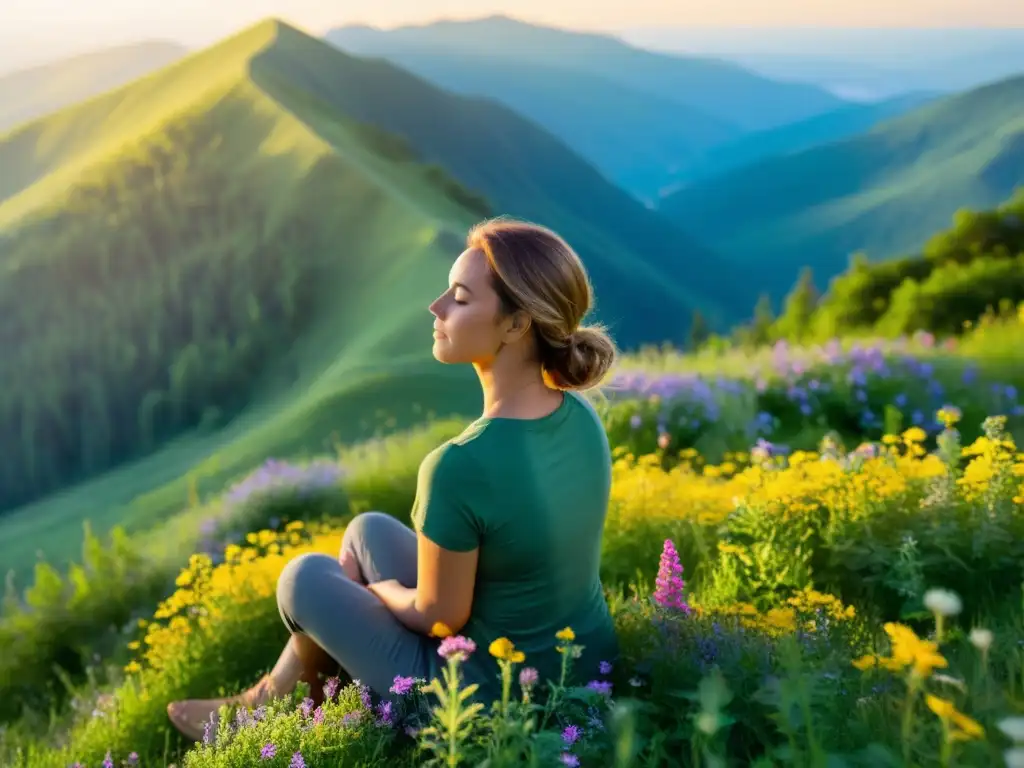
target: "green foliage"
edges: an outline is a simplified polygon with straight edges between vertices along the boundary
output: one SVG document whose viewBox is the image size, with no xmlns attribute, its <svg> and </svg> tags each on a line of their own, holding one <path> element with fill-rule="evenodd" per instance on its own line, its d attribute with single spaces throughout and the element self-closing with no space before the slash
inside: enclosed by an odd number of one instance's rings
<svg viewBox="0 0 1024 768">
<path fill-rule="evenodd" d="M 817 302 L 806 286 L 810 277 L 804 273 L 787 299 L 787 309 L 772 328 L 770 339 L 782 338 L 793 341 L 822 340 L 855 333 L 870 333 L 892 338 L 921 331 L 947 336 L 960 334 L 988 313 L 1012 314 L 1024 295 L 1021 261 L 1024 256 L 1024 189 L 992 211 L 957 211 L 951 227 L 930 237 L 920 254 L 871 264 L 863 252 L 854 255 L 848 270 L 832 279 L 826 294 Z M 747 347 L 768 340 L 754 327 L 765 322 L 761 314 L 750 323 L 735 330 L 734 337 Z"/>
</svg>

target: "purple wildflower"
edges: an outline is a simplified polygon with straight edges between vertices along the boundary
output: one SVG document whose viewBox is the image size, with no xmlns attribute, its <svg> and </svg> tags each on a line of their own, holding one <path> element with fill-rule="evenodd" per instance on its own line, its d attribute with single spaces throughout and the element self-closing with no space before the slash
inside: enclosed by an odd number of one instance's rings
<svg viewBox="0 0 1024 768">
<path fill-rule="evenodd" d="M 274 758 L 276 754 L 276 746 L 272 743 L 268 743 L 261 749 L 260 756 L 261 760 L 266 760 Z"/>
<path fill-rule="evenodd" d="M 579 758 L 574 754 L 569 752 L 565 752 L 560 755 L 560 760 L 562 764 L 571 768 L 577 768 L 580 764 Z"/>
<path fill-rule="evenodd" d="M 211 719 L 207 721 L 204 725 L 204 729 L 203 742 L 204 745 L 210 745 L 212 741 L 213 735 L 213 721 L 211 715 Z"/>
<path fill-rule="evenodd" d="M 569 725 L 563 730 L 562 735 L 563 741 L 567 747 L 571 746 L 581 737 L 581 731 L 576 725 Z"/>
<path fill-rule="evenodd" d="M 447 660 L 464 661 L 476 650 L 476 645 L 473 640 L 459 635 L 445 637 L 441 642 L 438 648 L 438 654 Z"/>
<path fill-rule="evenodd" d="M 311 698 L 305 697 L 301 703 L 299 707 L 303 717 L 309 717 L 314 707 L 314 702 Z"/>
<path fill-rule="evenodd" d="M 525 667 L 520 671 L 519 680 L 520 685 L 524 688 L 529 688 L 536 684 L 539 678 L 538 671 L 532 667 Z"/>
<path fill-rule="evenodd" d="M 113 768 L 113 763 L 110 750 L 107 750 L 106 754 L 102 764 L 104 768 Z"/>
<path fill-rule="evenodd" d="M 314 711 L 313 716 L 313 721 L 315 725 L 321 725 L 324 721 L 325 714 L 322 708 L 318 706 Z"/>
<path fill-rule="evenodd" d="M 606 696 L 610 696 L 612 691 L 612 683 L 605 681 L 592 680 L 587 684 L 587 688 Z"/>
<path fill-rule="evenodd" d="M 296 751 L 292 756 L 291 760 L 289 764 L 289 768 L 307 768 L 303 757 L 300 751 Z"/>
<path fill-rule="evenodd" d="M 133 751 L 129 755 L 127 761 L 129 766 L 134 766 L 138 764 L 139 758 L 138 753 Z"/>
<path fill-rule="evenodd" d="M 415 681 L 413 677 L 395 676 L 392 687 L 390 689 L 391 693 L 401 696 L 405 695 L 411 691 L 414 685 Z"/>
<path fill-rule="evenodd" d="M 685 600 L 684 593 L 685 582 L 680 578 L 683 568 L 674 545 L 670 539 L 665 539 L 656 581 L 655 601 L 664 607 L 678 610 L 688 614 L 691 610 Z"/>
<path fill-rule="evenodd" d="M 390 727 L 393 723 L 392 702 L 386 700 L 380 702 L 377 707 L 377 726 Z"/>
<path fill-rule="evenodd" d="M 329 678 L 323 688 L 323 691 L 328 701 L 332 700 L 337 692 L 340 684 L 338 677 Z"/>
<path fill-rule="evenodd" d="M 613 666 L 610 662 L 606 661 L 601 661 L 599 665 L 599 670 L 601 675 L 607 675 L 612 672 Z"/>
</svg>

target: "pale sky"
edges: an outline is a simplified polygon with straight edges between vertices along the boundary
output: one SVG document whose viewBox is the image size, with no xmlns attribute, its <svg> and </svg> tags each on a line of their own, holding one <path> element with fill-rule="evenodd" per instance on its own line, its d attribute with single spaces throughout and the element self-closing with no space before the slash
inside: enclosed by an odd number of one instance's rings
<svg viewBox="0 0 1024 768">
<path fill-rule="evenodd" d="M 279 16 L 317 34 L 335 25 L 360 22 L 383 26 L 430 21 L 438 17 L 463 18 L 502 13 L 540 23 L 584 29 L 612 31 L 635 26 L 688 25 L 714 25 L 939 26 L 1024 26 L 1024 0 L 771 0 L 717 0 L 701 4 L 692 0 L 435 0 L 165 0 L 0 0 L 0 69 L 6 69 L 12 60 L 55 58 L 68 53 L 146 38 L 170 38 L 191 46 L 206 45 L 266 16 Z"/>
</svg>

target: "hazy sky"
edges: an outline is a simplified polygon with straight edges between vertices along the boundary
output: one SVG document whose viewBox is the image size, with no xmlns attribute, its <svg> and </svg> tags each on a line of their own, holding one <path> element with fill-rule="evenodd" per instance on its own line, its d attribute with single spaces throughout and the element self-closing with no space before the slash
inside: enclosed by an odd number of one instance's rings
<svg viewBox="0 0 1024 768">
<path fill-rule="evenodd" d="M 716 0 L 715 4 L 678 0 L 424 0 L 168 0 L 0 0 L 0 68 L 7 68 L 13 60 L 46 59 L 115 42 L 157 37 L 176 39 L 191 46 L 207 44 L 261 18 L 278 15 L 316 33 L 343 23 L 361 22 L 385 26 L 431 20 L 439 16 L 466 17 L 503 13 L 543 23 L 580 28 L 611 30 L 634 26 L 699 24 L 889 26 L 1024 26 L 1024 0 L 747 0 Z"/>
</svg>

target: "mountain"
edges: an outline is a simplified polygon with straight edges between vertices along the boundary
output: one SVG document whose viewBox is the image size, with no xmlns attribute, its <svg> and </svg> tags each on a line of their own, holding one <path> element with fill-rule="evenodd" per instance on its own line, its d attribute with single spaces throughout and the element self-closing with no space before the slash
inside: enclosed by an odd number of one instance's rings
<svg viewBox="0 0 1024 768">
<path fill-rule="evenodd" d="M 479 398 L 472 372 L 437 364 L 430 355 L 428 304 L 446 287 L 448 271 L 471 223 L 498 211 L 553 225 L 578 248 L 592 273 L 602 318 L 624 346 L 682 338 L 694 307 L 725 319 L 723 265 L 662 218 L 634 201 L 549 133 L 499 104 L 450 94 L 386 62 L 357 59 L 278 21 L 268 21 L 118 89 L 27 124 L 0 139 L 0 312 L 3 316 L 0 415 L 5 461 L 0 468 L 0 502 L 9 507 L 201 433 L 252 461 L 294 450 L 319 450 L 333 436 L 347 441 L 365 436 L 367 415 L 384 406 L 401 421 L 429 408 L 465 413 Z"/>
<path fill-rule="evenodd" d="M 169 42 L 148 41 L 135 44 L 108 48 L 0 76 L 0 135 L 19 124 L 87 99 L 122 85 L 180 59 L 186 52 L 183 47 Z"/>
<path fill-rule="evenodd" d="M 844 270 L 852 253 L 863 250 L 874 261 L 916 251 L 931 233 L 943 228 L 958 208 L 991 208 L 1005 200 L 1024 179 L 1024 77 L 1016 77 L 936 101 L 851 138 L 780 157 L 772 157 L 685 188 L 663 199 L 661 212 L 735 260 L 743 262 L 751 277 L 777 297 L 791 284 L 801 266 L 812 266 L 816 277 L 823 280 Z"/>
<path fill-rule="evenodd" d="M 489 97 L 500 102 L 548 129 L 595 165 L 609 179 L 642 200 L 654 201 L 658 191 L 674 180 L 676 167 L 693 161 L 707 149 L 742 133 L 737 126 L 665 97 L 644 92 L 583 70 L 568 69 L 527 59 L 514 60 L 477 53 L 409 45 L 391 33 L 359 28 L 345 28 L 328 33 L 327 40 L 352 54 L 384 58 L 444 88 L 460 94 Z"/>
<path fill-rule="evenodd" d="M 846 102 L 816 86 L 775 81 L 755 74 L 739 66 L 714 59 L 657 53 L 632 46 L 616 37 L 545 27 L 499 15 L 468 21 L 442 21 L 426 25 L 401 27 L 384 32 L 369 27 L 349 27 L 327 33 L 327 39 L 349 49 L 371 54 L 378 45 L 382 55 L 420 55 L 437 54 L 482 56 L 515 67 L 522 63 L 588 73 L 643 93 L 680 104 L 746 131 L 765 129 L 802 119 L 843 106 Z M 608 110 L 610 116 L 618 111 L 613 101 Z"/>
<path fill-rule="evenodd" d="M 685 180 L 663 194 L 667 196 L 687 183 L 694 183 L 754 163 L 763 158 L 792 154 L 812 147 L 837 141 L 866 132 L 883 121 L 902 115 L 935 99 L 938 95 L 927 93 L 911 93 L 873 103 L 852 105 L 776 128 L 746 134 L 737 139 L 710 148 L 676 173 Z"/>
</svg>

